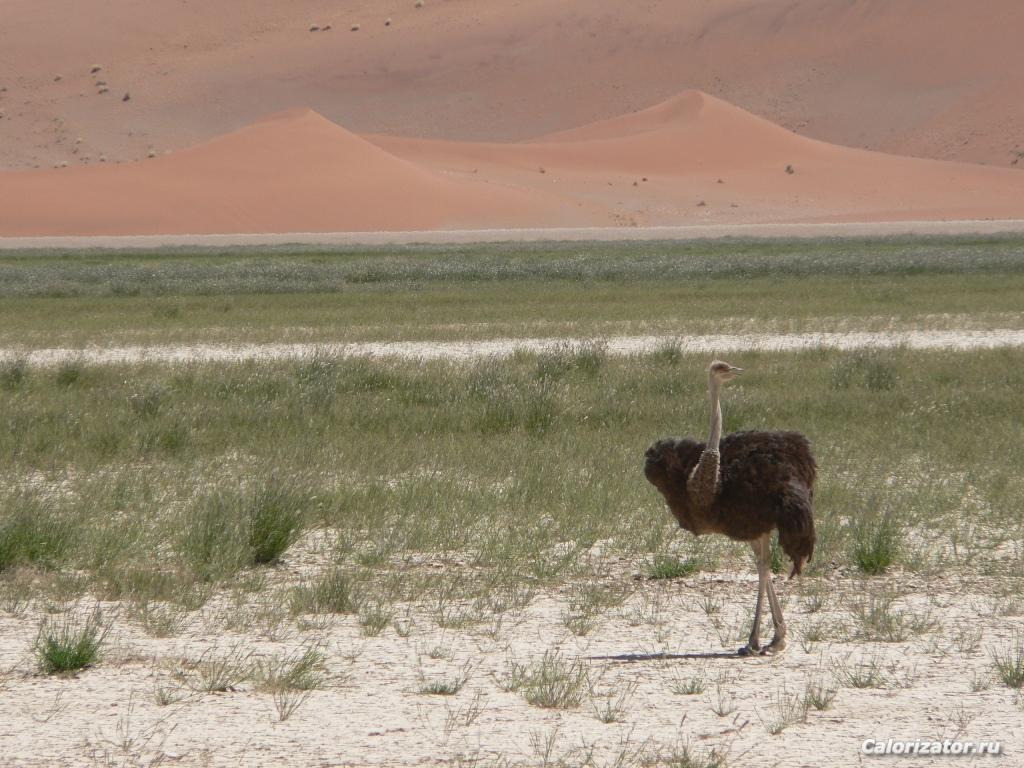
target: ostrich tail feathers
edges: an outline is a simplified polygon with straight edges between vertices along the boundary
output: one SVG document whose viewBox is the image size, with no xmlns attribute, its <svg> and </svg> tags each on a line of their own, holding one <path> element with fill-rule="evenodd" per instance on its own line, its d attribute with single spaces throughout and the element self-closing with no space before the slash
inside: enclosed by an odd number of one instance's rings
<svg viewBox="0 0 1024 768">
<path fill-rule="evenodd" d="M 778 520 L 779 542 L 784 552 L 793 562 L 793 568 L 790 574 L 790 578 L 800 574 L 804 565 L 812 559 L 816 537 L 809 495 L 805 489 L 795 484 L 791 484 L 783 503 Z"/>
</svg>

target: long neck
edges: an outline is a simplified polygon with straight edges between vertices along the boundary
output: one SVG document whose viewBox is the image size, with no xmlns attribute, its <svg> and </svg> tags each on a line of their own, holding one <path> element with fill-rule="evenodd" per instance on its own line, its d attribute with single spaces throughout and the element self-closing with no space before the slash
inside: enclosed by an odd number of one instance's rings
<svg viewBox="0 0 1024 768">
<path fill-rule="evenodd" d="M 722 416 L 720 402 L 720 398 L 721 382 L 712 377 L 709 381 L 710 417 L 710 421 L 709 436 L 706 447 L 709 449 L 717 450 L 721 439 L 722 423 Z"/>
</svg>

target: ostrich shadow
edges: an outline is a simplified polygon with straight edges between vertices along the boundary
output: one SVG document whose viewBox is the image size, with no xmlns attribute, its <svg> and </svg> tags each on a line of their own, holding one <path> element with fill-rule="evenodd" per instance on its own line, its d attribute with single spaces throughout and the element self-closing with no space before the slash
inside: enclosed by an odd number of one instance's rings
<svg viewBox="0 0 1024 768">
<path fill-rule="evenodd" d="M 711 660 L 716 659 L 741 661 L 751 658 L 734 652 L 724 652 L 658 653 L 629 653 L 609 655 L 590 656 L 586 658 L 591 661 L 606 661 L 622 663 L 639 663 L 653 661 L 692 660 Z"/>
</svg>

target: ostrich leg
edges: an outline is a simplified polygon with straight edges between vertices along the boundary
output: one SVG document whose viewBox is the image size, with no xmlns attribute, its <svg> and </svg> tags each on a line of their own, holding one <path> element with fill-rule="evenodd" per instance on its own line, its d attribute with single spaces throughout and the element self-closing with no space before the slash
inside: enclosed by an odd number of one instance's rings
<svg viewBox="0 0 1024 768">
<path fill-rule="evenodd" d="M 752 548 L 758 573 L 758 592 L 751 632 L 747 645 L 739 649 L 739 655 L 753 655 L 761 651 L 759 636 L 763 604 L 766 590 L 771 588 L 770 567 L 770 543 L 766 535 L 750 543 Z"/>
<path fill-rule="evenodd" d="M 767 596 L 772 614 L 775 631 L 774 638 L 768 646 L 761 650 L 762 654 L 778 653 L 786 647 L 786 628 L 781 606 L 773 586 L 770 570 L 767 580 Z M 765 538 L 765 548 L 770 553 L 767 536 Z"/>
</svg>

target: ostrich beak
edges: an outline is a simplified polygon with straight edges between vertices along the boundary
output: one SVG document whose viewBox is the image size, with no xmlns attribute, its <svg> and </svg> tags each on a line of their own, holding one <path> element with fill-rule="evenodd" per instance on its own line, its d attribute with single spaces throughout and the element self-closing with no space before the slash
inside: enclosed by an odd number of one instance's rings
<svg viewBox="0 0 1024 768">
<path fill-rule="evenodd" d="M 738 367 L 732 366 L 730 368 L 730 372 L 735 375 L 740 375 L 743 373 L 744 369 Z"/>
</svg>

